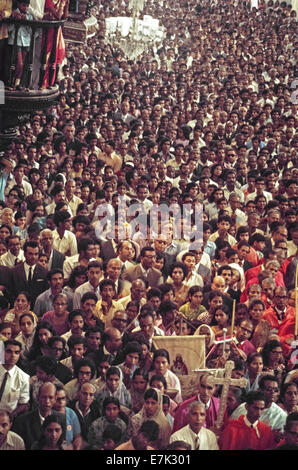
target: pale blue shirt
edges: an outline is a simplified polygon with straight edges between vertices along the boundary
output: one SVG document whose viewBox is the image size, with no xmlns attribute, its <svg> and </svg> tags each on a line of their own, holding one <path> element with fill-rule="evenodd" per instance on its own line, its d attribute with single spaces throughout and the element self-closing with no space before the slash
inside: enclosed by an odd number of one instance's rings
<svg viewBox="0 0 298 470">
<path fill-rule="evenodd" d="M 273 429 L 278 429 L 283 430 L 287 417 L 287 413 L 274 403 L 272 403 L 270 407 L 264 409 L 260 417 L 261 421 L 269 426 Z M 242 415 L 246 415 L 247 411 L 245 407 L 245 403 L 241 403 L 231 415 L 231 419 L 238 419 Z"/>
</svg>

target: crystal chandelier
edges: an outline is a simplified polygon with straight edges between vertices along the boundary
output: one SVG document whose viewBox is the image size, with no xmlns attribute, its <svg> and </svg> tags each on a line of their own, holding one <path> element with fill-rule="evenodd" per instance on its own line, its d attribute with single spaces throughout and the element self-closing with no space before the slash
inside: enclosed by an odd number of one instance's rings
<svg viewBox="0 0 298 470">
<path fill-rule="evenodd" d="M 152 48 L 156 48 L 159 42 L 160 44 L 165 36 L 164 27 L 159 25 L 159 21 L 153 18 L 149 15 L 145 15 L 140 21 L 139 16 L 144 7 L 144 0 L 130 0 L 128 7 L 132 12 L 132 17 L 116 17 L 106 18 L 105 22 L 106 30 L 105 41 L 112 46 L 113 50 L 120 48 L 128 59 L 133 60 L 141 56 L 144 52 L 148 52 Z"/>
</svg>

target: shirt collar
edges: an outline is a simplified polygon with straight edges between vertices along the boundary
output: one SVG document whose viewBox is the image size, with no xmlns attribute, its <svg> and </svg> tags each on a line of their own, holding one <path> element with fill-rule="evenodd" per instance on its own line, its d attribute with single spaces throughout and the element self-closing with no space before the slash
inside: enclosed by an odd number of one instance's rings
<svg viewBox="0 0 298 470">
<path fill-rule="evenodd" d="M 75 404 L 75 406 L 76 410 L 80 413 L 82 417 L 86 416 L 90 411 L 90 406 L 88 409 L 86 413 L 85 414 L 84 416 L 81 410 L 79 407 L 79 402 L 78 400 Z"/>
<path fill-rule="evenodd" d="M 197 396 L 197 400 L 199 403 L 204 405 L 205 407 L 205 409 L 209 409 L 209 408 L 211 404 L 211 399 L 206 403 L 208 404 L 203 403 L 200 398 L 199 393 Z"/>
<path fill-rule="evenodd" d="M 4 373 L 8 372 L 8 375 L 11 377 L 13 377 L 15 371 L 17 366 L 16 365 L 12 367 L 12 368 L 8 370 L 1 364 L 0 365 L 0 370 L 1 372 L 1 368 Z"/>
<path fill-rule="evenodd" d="M 39 407 L 38 409 L 39 417 L 42 425 L 45 420 L 45 417 L 42 416 L 40 412 Z M 52 411 L 49 413 L 52 414 Z"/>
<path fill-rule="evenodd" d="M 7 435 L 6 444 L 12 447 L 14 447 L 13 435 L 11 431 L 9 431 Z"/>
<path fill-rule="evenodd" d="M 244 422 L 246 425 L 247 426 L 251 428 L 254 428 L 256 432 L 258 438 L 260 438 L 260 434 L 257 425 L 258 427 L 258 424 L 259 420 L 257 420 L 253 423 L 252 423 L 248 420 L 246 416 L 244 416 Z"/>
<path fill-rule="evenodd" d="M 140 264 L 140 268 L 142 272 L 142 274 L 147 275 L 147 274 L 150 268 L 148 268 L 148 270 L 145 270 L 141 263 Z"/>
<path fill-rule="evenodd" d="M 25 260 L 24 265 L 24 267 L 28 269 L 29 270 L 31 268 L 34 270 L 36 266 L 36 264 L 32 266 L 28 265 Z"/>
<path fill-rule="evenodd" d="M 106 348 L 107 347 L 103 346 L 103 351 L 104 355 L 109 355 L 113 357 L 115 357 L 115 354 L 110 353 Z"/>
<path fill-rule="evenodd" d="M 190 435 L 192 438 L 194 445 L 195 447 L 199 441 L 200 443 L 201 428 L 199 432 L 200 433 L 195 433 L 191 428 L 189 424 L 188 427 L 188 428 Z"/>
</svg>

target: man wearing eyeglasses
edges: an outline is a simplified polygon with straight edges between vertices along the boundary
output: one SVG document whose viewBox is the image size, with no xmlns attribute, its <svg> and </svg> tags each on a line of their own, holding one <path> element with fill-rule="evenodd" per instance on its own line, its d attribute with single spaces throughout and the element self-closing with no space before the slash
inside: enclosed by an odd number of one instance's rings
<svg viewBox="0 0 298 470">
<path fill-rule="evenodd" d="M 122 278 L 131 282 L 137 279 L 142 279 L 146 282 L 148 286 L 152 287 L 156 287 L 162 283 L 163 278 L 161 272 L 153 267 L 156 256 L 155 248 L 146 246 L 141 250 L 140 257 L 140 263 L 132 268 L 127 270 L 124 274 Z"/>
<path fill-rule="evenodd" d="M 278 332 L 280 328 L 287 322 L 290 317 L 295 316 L 295 308 L 288 305 L 288 298 L 289 298 L 287 290 L 285 287 L 275 287 L 274 291 L 273 300 L 273 305 L 266 310 L 265 311 L 262 318 L 270 323 L 271 327 L 274 331 L 274 332 Z"/>
<path fill-rule="evenodd" d="M 253 325 L 250 319 L 245 319 L 243 320 L 242 320 L 237 328 L 236 338 L 237 342 L 237 348 L 244 352 L 247 356 L 252 353 L 256 351 L 255 347 L 254 346 L 249 340 L 249 338 L 251 338 L 253 331 Z"/>
<path fill-rule="evenodd" d="M 260 415 L 259 419 L 264 423 L 270 426 L 272 430 L 274 430 L 277 438 L 281 437 L 280 436 L 280 431 L 283 430 L 287 417 L 287 413 L 279 407 L 276 403 L 279 397 L 279 393 L 280 393 L 278 381 L 276 377 L 268 374 L 260 378 L 259 385 L 259 390 L 264 393 L 265 401 L 265 406 Z M 231 419 L 238 419 L 241 415 L 245 415 L 247 411 L 246 408 L 246 403 L 241 403 L 231 415 Z"/>
</svg>

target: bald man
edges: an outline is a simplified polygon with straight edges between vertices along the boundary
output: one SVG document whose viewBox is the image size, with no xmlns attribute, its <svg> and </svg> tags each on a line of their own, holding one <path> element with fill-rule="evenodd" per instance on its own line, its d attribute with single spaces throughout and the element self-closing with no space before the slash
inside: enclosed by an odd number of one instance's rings
<svg viewBox="0 0 298 470">
<path fill-rule="evenodd" d="M 59 269 L 63 269 L 63 264 L 65 260 L 65 255 L 53 248 L 53 235 L 52 231 L 48 229 L 45 229 L 40 232 L 40 245 L 41 243 L 43 253 L 47 256 L 48 260 L 48 270 L 59 268 Z"/>
<path fill-rule="evenodd" d="M 121 364 L 124 360 L 124 358 L 122 350 L 123 346 L 122 339 L 122 333 L 118 329 L 113 327 L 110 327 L 105 329 L 102 339 L 102 344 L 99 349 L 94 355 L 96 365 L 101 361 L 103 357 L 107 359 L 111 365 L 116 365 Z"/>
</svg>

